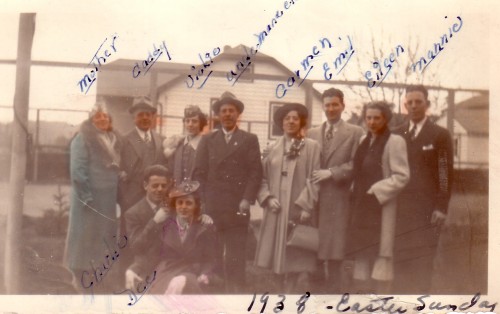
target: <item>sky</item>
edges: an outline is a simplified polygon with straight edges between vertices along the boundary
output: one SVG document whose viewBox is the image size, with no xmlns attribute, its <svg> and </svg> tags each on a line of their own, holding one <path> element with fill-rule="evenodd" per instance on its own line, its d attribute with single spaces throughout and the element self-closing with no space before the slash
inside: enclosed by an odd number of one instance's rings
<svg viewBox="0 0 500 314">
<path fill-rule="evenodd" d="M 406 49 L 397 60 L 384 82 L 421 82 L 421 76 L 416 73 L 404 74 L 411 49 L 417 57 L 426 56 L 443 34 L 448 33 L 460 16 L 463 24 L 424 72 L 428 84 L 452 88 L 490 89 L 488 77 L 490 40 L 490 17 L 493 1 L 428 1 L 347 1 L 295 0 L 288 9 L 284 9 L 284 1 L 273 0 L 233 1 L 166 1 L 86 1 L 82 2 L 38 1 L 17 1 L 3 2 L 0 11 L 1 43 L 0 60 L 16 60 L 19 12 L 36 12 L 36 27 L 31 60 L 78 62 L 89 62 L 97 48 L 105 38 L 117 33 L 117 59 L 144 59 L 153 42 L 166 41 L 173 62 L 198 64 L 198 54 L 220 47 L 240 45 L 255 46 L 257 39 L 256 34 L 265 29 L 278 10 L 285 12 L 263 43 L 260 51 L 273 57 L 293 71 L 301 68 L 300 62 L 309 54 L 320 38 L 351 37 L 356 54 L 337 79 L 366 81 L 363 74 L 369 70 L 373 71 L 374 49 L 386 59 L 398 44 Z M 30 108 L 56 108 L 89 110 L 95 99 L 95 87 L 87 95 L 82 95 L 74 85 L 82 76 L 82 69 L 33 66 L 31 75 Z M 0 121 L 12 119 L 11 109 L 1 107 L 12 107 L 15 87 L 15 65 L 0 65 Z M 331 49 L 321 52 L 317 65 L 307 78 L 325 80 L 321 64 L 335 59 L 340 50 Z M 381 88 L 374 88 L 371 92 L 380 93 Z M 465 94 L 458 99 L 470 96 Z"/>
</svg>

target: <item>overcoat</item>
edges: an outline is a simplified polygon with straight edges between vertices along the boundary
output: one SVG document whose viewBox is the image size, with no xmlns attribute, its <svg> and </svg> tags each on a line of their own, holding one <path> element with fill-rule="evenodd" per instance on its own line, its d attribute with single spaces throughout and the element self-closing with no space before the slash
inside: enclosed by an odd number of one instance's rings
<svg viewBox="0 0 500 314">
<path fill-rule="evenodd" d="M 91 263 L 96 266 L 103 260 L 110 249 L 115 247 L 118 223 L 116 215 L 117 189 L 119 168 L 98 139 L 98 131 L 93 125 L 91 121 L 87 120 L 82 125 L 79 132 L 71 142 L 70 151 L 70 173 L 72 188 L 68 232 L 65 253 L 65 260 L 70 270 L 92 269 Z M 111 131 L 110 132 L 116 139 L 114 146 L 115 155 L 119 156 L 121 143 L 119 135 Z"/>
<path fill-rule="evenodd" d="M 332 173 L 332 177 L 324 181 L 320 182 L 319 199 L 319 222 L 320 244 L 318 254 L 319 260 L 328 260 L 330 259 L 339 260 L 343 259 L 345 254 L 346 234 L 347 228 L 349 221 L 349 212 L 350 188 L 352 181 L 353 158 L 359 144 L 360 138 L 364 132 L 361 127 L 340 120 L 333 138 L 329 141 L 324 140 L 325 130 L 328 122 L 307 131 L 307 136 L 319 142 L 321 149 L 321 169 L 329 169 Z"/>
<path fill-rule="evenodd" d="M 279 274 L 292 271 L 312 271 L 307 267 L 314 267 L 316 262 L 316 254 L 309 251 L 302 250 L 292 257 L 285 252 L 290 249 L 286 247 L 288 222 L 291 220 L 298 221 L 300 212 L 295 205 L 312 213 L 312 221 L 315 226 L 317 217 L 316 208 L 319 186 L 310 182 L 313 171 L 320 168 L 320 145 L 314 140 L 307 138 L 299 156 L 288 161 L 287 176 L 291 178 L 287 186 L 281 187 L 285 139 L 281 137 L 263 161 L 264 176 L 258 195 L 258 201 L 262 206 L 272 196 L 278 199 L 281 205 L 281 210 L 275 214 L 265 207 L 256 251 L 255 262 L 257 266 L 268 268 Z M 282 188 L 289 193 L 281 193 Z"/>
<path fill-rule="evenodd" d="M 120 181 L 119 190 L 119 203 L 122 210 L 124 212 L 136 203 L 146 194 L 143 185 L 143 173 L 146 167 L 156 164 L 160 164 L 166 166 L 166 159 L 164 155 L 162 146 L 163 140 L 157 132 L 151 131 L 152 139 L 155 149 L 153 161 L 150 165 L 143 160 L 143 155 L 141 143 L 143 141 L 135 127 L 132 131 L 125 135 L 121 158 L 121 169 L 126 173 L 126 179 Z"/>
<path fill-rule="evenodd" d="M 249 216 L 243 217 L 237 215 L 241 199 L 247 199 L 252 205 L 255 201 L 262 177 L 262 169 L 259 144 L 257 136 L 237 128 L 227 144 L 222 130 L 217 130 L 203 136 L 197 148 L 195 168 L 193 176 L 195 180 L 200 182 L 200 189 L 206 212 L 213 218 L 215 224 L 219 230 L 225 230 L 229 228 L 247 228 Z"/>
</svg>

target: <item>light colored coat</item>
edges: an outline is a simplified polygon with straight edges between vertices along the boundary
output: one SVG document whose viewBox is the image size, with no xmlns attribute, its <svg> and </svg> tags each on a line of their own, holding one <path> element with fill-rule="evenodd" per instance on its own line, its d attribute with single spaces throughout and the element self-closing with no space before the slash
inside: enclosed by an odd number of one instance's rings
<svg viewBox="0 0 500 314">
<path fill-rule="evenodd" d="M 321 149 L 321 169 L 329 169 L 332 173 L 332 177 L 320 183 L 319 200 L 319 225 L 320 241 L 318 254 L 318 258 L 322 260 L 330 260 L 328 259 L 340 260 L 344 258 L 345 252 L 346 234 L 349 217 L 349 205 L 350 188 L 352 181 L 353 158 L 358 146 L 364 131 L 361 127 L 347 123 L 341 120 L 338 124 L 334 137 L 328 142 L 324 141 L 324 135 L 327 122 L 315 128 L 308 130 L 307 136 L 319 142 Z"/>
<path fill-rule="evenodd" d="M 294 206 L 295 204 L 312 213 L 313 222 L 315 215 L 314 210 L 318 197 L 318 186 L 310 182 L 312 172 L 320 168 L 320 148 L 318 143 L 311 139 L 305 139 L 305 144 L 299 156 L 289 161 L 288 168 L 288 176 L 292 178 L 286 188 L 288 194 L 286 198 L 280 198 L 284 144 L 283 136 L 275 145 L 263 161 L 264 177 L 257 198 L 261 205 L 265 203 L 268 198 L 272 196 L 277 198 L 281 205 L 281 210 L 277 213 L 272 213 L 270 209 L 265 209 L 257 246 L 255 262 L 257 266 L 268 268 L 279 274 L 283 273 L 288 269 L 297 269 L 301 265 L 292 265 L 296 260 L 285 260 L 288 221 L 292 219 L 298 219 L 300 212 Z"/>
<path fill-rule="evenodd" d="M 382 169 L 384 178 L 371 186 L 367 193 L 373 193 L 382 206 L 382 211 L 381 234 L 379 252 L 379 256 L 376 260 L 372 271 L 371 278 L 379 280 L 393 280 L 393 268 L 392 259 L 394 251 L 394 247 L 396 224 L 397 197 L 410 180 L 410 172 L 408 163 L 406 143 L 404 139 L 400 136 L 395 134 L 391 134 L 387 142 L 382 155 Z"/>
</svg>

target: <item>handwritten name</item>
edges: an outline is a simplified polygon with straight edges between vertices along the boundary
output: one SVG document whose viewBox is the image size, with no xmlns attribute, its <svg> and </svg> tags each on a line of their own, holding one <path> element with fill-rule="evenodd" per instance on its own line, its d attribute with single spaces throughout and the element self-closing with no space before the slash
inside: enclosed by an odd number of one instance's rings
<svg viewBox="0 0 500 314">
<path fill-rule="evenodd" d="M 103 46 L 108 40 L 108 37 L 103 41 L 90 61 L 88 65 L 92 64 L 94 68 L 87 74 L 85 74 L 81 80 L 77 84 L 80 88 L 81 92 L 86 94 L 96 80 L 97 78 L 97 73 L 102 66 L 106 63 L 107 59 L 112 56 L 112 52 L 117 52 L 115 45 L 115 40 L 119 37 L 115 34 L 112 38 L 109 47 L 112 48 L 112 51 L 108 49 L 101 50 Z"/>
<path fill-rule="evenodd" d="M 120 292 L 116 292 L 113 294 L 122 294 L 127 293 L 129 298 L 130 298 L 130 303 L 129 301 L 128 306 L 131 306 L 136 304 L 144 295 L 151 286 L 156 277 L 156 270 L 155 270 L 152 275 L 152 279 L 151 280 L 149 276 L 146 276 L 146 278 L 144 282 L 138 282 L 136 289 L 137 294 L 139 294 L 139 297 L 137 297 L 136 293 L 130 289 L 126 289 Z"/>
<path fill-rule="evenodd" d="M 395 46 L 395 53 L 391 52 L 388 58 L 385 58 L 383 64 L 385 70 L 387 70 L 384 75 L 381 62 L 375 60 L 372 64 L 373 68 L 377 70 L 376 76 L 376 80 L 372 80 L 372 71 L 365 71 L 365 78 L 368 82 L 367 84 L 369 88 L 376 86 L 378 87 L 384 80 L 390 72 L 392 70 L 393 64 L 397 59 L 400 55 L 400 53 L 404 53 L 404 49 L 401 45 Z"/>
<path fill-rule="evenodd" d="M 167 56 L 169 61 L 171 60 L 171 57 L 166 45 L 165 41 L 162 41 L 162 45 L 161 43 L 158 48 L 157 48 L 156 44 L 153 44 L 153 52 L 152 52 L 148 50 L 148 55 L 146 59 L 141 62 L 141 66 L 141 67 L 140 67 L 137 61 L 135 65 L 134 66 L 132 72 L 132 77 L 137 78 L 141 73 L 141 68 L 142 66 L 143 74 L 144 75 L 148 74 L 147 73 L 155 63 L 162 55 L 164 52 Z"/>
<path fill-rule="evenodd" d="M 124 234 L 121 240 L 125 241 L 118 241 L 114 249 L 111 248 L 106 240 L 107 239 L 103 239 L 108 249 L 109 254 L 106 254 L 104 263 L 102 263 L 102 267 L 100 266 L 95 267 L 92 261 L 89 262 L 93 271 L 84 270 L 81 275 L 81 284 L 83 288 L 88 289 L 98 284 L 102 281 L 113 265 L 120 256 L 119 251 L 127 246 L 128 239 Z"/>
<path fill-rule="evenodd" d="M 458 33 L 461 29 L 463 25 L 463 21 L 461 17 L 457 16 L 459 22 L 452 25 L 448 30 L 448 34 L 446 33 L 443 34 L 440 39 L 440 42 L 434 44 L 433 49 L 429 49 L 427 53 L 427 60 L 425 57 L 421 57 L 418 61 L 412 64 L 409 69 L 413 70 L 413 72 L 416 72 L 418 66 L 418 70 L 421 74 L 439 54 L 446 46 L 453 36 L 453 34 Z M 445 16 L 445 20 L 449 17 Z"/>
<path fill-rule="evenodd" d="M 276 86 L 275 94 L 278 99 L 283 98 L 286 94 L 289 89 L 293 87 L 296 81 L 300 81 L 297 86 L 301 86 L 304 81 L 310 73 L 314 67 L 311 63 L 317 58 L 321 57 L 321 51 L 324 49 L 331 49 L 333 46 L 331 42 L 328 38 L 325 37 L 318 40 L 321 45 L 320 49 L 316 44 L 312 48 L 312 53 L 305 57 L 300 63 L 303 71 L 306 71 L 302 77 L 301 74 L 300 69 L 295 71 L 295 75 L 288 78 L 286 84 L 281 83 Z M 327 67 L 327 62 L 323 66 L 324 70 L 326 65 Z M 341 37 L 338 38 L 341 40 Z M 352 48 L 352 42 L 351 45 Z"/>
<path fill-rule="evenodd" d="M 339 53 L 339 54 L 333 63 L 333 65 L 337 71 L 334 75 L 339 75 L 340 73 L 345 67 L 349 62 L 351 58 L 354 54 L 355 52 L 350 36 L 347 36 L 349 44 L 346 50 Z M 326 61 L 323 65 L 324 76 L 326 80 L 331 80 L 332 76 L 332 73 L 329 73 L 330 69 L 330 68 L 327 62 Z M 341 40 L 341 37 L 339 37 L 339 40 Z"/>
<path fill-rule="evenodd" d="M 191 66 L 191 70 L 197 74 L 193 77 L 194 74 L 187 75 L 187 79 L 185 82 L 188 88 L 194 87 L 196 81 L 202 79 L 205 74 L 205 70 L 211 66 L 214 62 L 211 57 L 215 57 L 220 54 L 221 48 L 217 47 L 213 49 L 212 53 L 208 52 L 204 53 L 204 59 L 199 52 L 198 55 L 201 61 L 201 65 L 199 67 L 195 66 Z M 201 84 L 197 89 L 202 89 L 205 84 L 210 76 L 214 72 L 211 70 L 206 76 Z"/>
</svg>

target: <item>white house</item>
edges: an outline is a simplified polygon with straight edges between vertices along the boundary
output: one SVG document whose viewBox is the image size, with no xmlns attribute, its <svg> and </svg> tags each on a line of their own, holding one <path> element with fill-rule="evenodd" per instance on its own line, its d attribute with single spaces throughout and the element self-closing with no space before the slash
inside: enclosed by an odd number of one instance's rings
<svg viewBox="0 0 500 314">
<path fill-rule="evenodd" d="M 488 168 L 489 138 L 489 100 L 487 94 L 470 98 L 460 103 L 456 104 L 454 112 L 454 133 L 453 137 L 454 141 L 455 157 L 455 168 Z M 445 110 L 442 117 L 439 118 L 436 123 L 446 128 L 447 114 L 447 110 Z"/>
<path fill-rule="evenodd" d="M 107 65 L 105 70 L 99 74 L 97 82 L 97 97 L 104 97 L 110 104 L 110 109 L 116 128 L 123 133 L 133 127 L 132 117 L 127 112 L 134 96 L 149 95 L 157 106 L 159 115 L 158 128 L 165 136 L 182 133 L 182 117 L 186 105 L 198 105 L 209 117 L 213 122 L 213 114 L 210 109 L 211 104 L 225 91 L 229 91 L 245 103 L 245 109 L 240 118 L 239 127 L 257 135 L 262 149 L 280 134 L 273 125 L 272 118 L 274 110 L 284 103 L 298 102 L 308 106 L 310 114 L 309 125 L 318 125 L 324 120 L 321 102 L 321 94 L 306 80 L 299 86 L 301 79 L 275 59 L 260 52 L 256 53 L 249 48 L 242 45 L 232 48 L 226 46 L 223 51 L 215 51 L 200 57 L 198 64 L 182 64 L 160 59 L 152 65 L 145 74 L 144 62 L 135 60 L 118 60 Z M 287 89 L 286 95 L 280 99 L 276 95 L 276 88 L 281 82 Z M 138 76 L 136 64 L 140 67 L 141 72 Z"/>
</svg>

